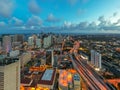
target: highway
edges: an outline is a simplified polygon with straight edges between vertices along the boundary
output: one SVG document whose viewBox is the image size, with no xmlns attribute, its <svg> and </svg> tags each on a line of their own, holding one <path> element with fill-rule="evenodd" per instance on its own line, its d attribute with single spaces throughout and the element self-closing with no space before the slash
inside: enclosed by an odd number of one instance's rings
<svg viewBox="0 0 120 90">
<path fill-rule="evenodd" d="M 85 81 L 87 84 L 89 88 L 89 90 L 111 90 L 106 84 L 94 70 L 94 69 L 89 66 L 85 61 L 85 60 L 80 57 L 80 55 L 74 54 L 75 55 L 70 55 L 70 57 L 72 61 L 73 65 L 77 70 L 80 75 Z"/>
</svg>

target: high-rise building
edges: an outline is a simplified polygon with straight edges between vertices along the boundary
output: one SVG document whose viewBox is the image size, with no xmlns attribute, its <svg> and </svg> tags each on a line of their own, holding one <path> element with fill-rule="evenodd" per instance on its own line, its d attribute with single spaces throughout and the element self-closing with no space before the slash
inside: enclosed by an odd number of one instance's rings
<svg viewBox="0 0 120 90">
<path fill-rule="evenodd" d="M 29 37 L 28 40 L 28 44 L 29 46 L 33 46 L 34 44 L 34 38 L 33 37 Z"/>
<path fill-rule="evenodd" d="M 100 68 L 101 68 L 101 54 L 94 50 L 91 50 L 91 64 L 95 65 L 95 67 Z"/>
<path fill-rule="evenodd" d="M 54 59 L 53 66 L 56 67 L 57 67 L 57 66 L 58 62 L 57 64 L 58 60 L 58 56 L 56 55 L 54 55 Z"/>
<path fill-rule="evenodd" d="M 95 64 L 97 68 L 101 68 L 101 54 L 97 52 L 95 54 Z"/>
<path fill-rule="evenodd" d="M 36 46 L 39 48 L 41 48 L 42 45 L 41 40 L 42 39 L 36 39 Z"/>
<path fill-rule="evenodd" d="M 14 35 L 13 40 L 13 42 L 18 42 L 23 43 L 24 41 L 24 35 L 17 34 L 19 35 Z"/>
<path fill-rule="evenodd" d="M 54 57 L 53 50 L 47 50 L 46 53 L 46 65 L 50 65 L 53 66 L 54 64 Z"/>
<path fill-rule="evenodd" d="M 53 40 L 51 35 L 49 36 L 44 38 L 43 40 L 43 44 L 44 46 L 42 47 L 46 48 L 50 47 L 53 43 Z"/>
<path fill-rule="evenodd" d="M 74 86 L 74 90 L 81 90 L 80 79 L 80 78 L 79 74 L 74 74 L 73 78 Z"/>
<path fill-rule="evenodd" d="M 23 53 L 20 57 L 20 63 L 21 61 L 20 65 L 21 63 L 21 67 L 25 67 L 23 66 L 31 60 L 31 55 L 32 57 L 31 52 L 25 52 L 27 53 Z"/>
<path fill-rule="evenodd" d="M 19 59 L 15 58 L 14 59 L 12 58 L 3 58 L 5 59 L 0 59 L 0 90 L 20 90 L 20 64 Z"/>
<path fill-rule="evenodd" d="M 91 50 L 91 64 L 92 64 L 96 63 L 94 62 L 95 60 L 94 61 L 95 55 L 95 51 L 93 50 Z"/>
<path fill-rule="evenodd" d="M 5 53 L 9 53 L 12 49 L 11 41 L 11 37 L 9 36 L 4 36 L 3 39 L 3 49 L 7 52 Z"/>
</svg>

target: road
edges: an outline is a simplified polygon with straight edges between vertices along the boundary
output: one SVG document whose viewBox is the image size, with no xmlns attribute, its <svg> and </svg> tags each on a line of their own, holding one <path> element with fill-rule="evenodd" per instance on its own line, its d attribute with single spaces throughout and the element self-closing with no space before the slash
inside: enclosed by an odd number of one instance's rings
<svg viewBox="0 0 120 90">
<path fill-rule="evenodd" d="M 94 69 L 89 66 L 85 61 L 85 60 L 80 57 L 80 55 L 74 54 L 75 55 L 70 55 L 70 57 L 72 60 L 72 62 L 74 66 L 77 70 L 80 75 L 86 82 L 89 88 L 89 90 L 111 90 L 106 84 L 94 70 Z"/>
</svg>

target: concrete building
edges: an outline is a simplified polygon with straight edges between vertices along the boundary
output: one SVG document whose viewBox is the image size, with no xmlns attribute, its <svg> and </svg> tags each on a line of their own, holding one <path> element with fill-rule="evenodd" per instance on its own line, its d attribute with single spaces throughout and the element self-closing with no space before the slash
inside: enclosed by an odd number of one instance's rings
<svg viewBox="0 0 120 90">
<path fill-rule="evenodd" d="M 27 53 L 23 53 L 20 58 L 21 65 L 23 68 L 26 63 L 27 65 L 27 61 L 28 63 L 31 59 L 31 52 L 25 52 Z"/>
<path fill-rule="evenodd" d="M 3 58 L 5 59 L 1 59 L 0 62 L 1 62 L 0 65 L 0 90 L 20 90 L 20 63 L 19 59 L 15 58 Z"/>
<path fill-rule="evenodd" d="M 36 46 L 39 48 L 43 47 L 42 46 L 41 39 L 36 39 Z"/>
<path fill-rule="evenodd" d="M 41 65 L 46 65 L 46 57 L 43 57 L 39 60 L 41 61 Z"/>
<path fill-rule="evenodd" d="M 97 52 L 95 54 L 95 66 L 100 69 L 101 69 L 101 54 Z"/>
<path fill-rule="evenodd" d="M 101 65 L 101 54 L 94 50 L 91 50 L 91 64 L 92 64 L 97 68 L 101 69 L 102 68 Z"/>
<path fill-rule="evenodd" d="M 58 56 L 56 55 L 54 55 L 54 59 L 53 66 L 56 67 L 57 67 L 57 66 L 58 62 L 57 64 L 58 60 Z"/>
<path fill-rule="evenodd" d="M 28 44 L 29 46 L 33 46 L 34 44 L 34 38 L 33 37 L 29 37 L 28 40 Z"/>
<path fill-rule="evenodd" d="M 15 57 L 19 55 L 20 53 L 20 51 L 19 50 L 15 50 L 13 51 L 12 51 L 9 53 L 10 57 Z"/>
<path fill-rule="evenodd" d="M 2 47 L 2 44 L 0 40 L 0 47 Z"/>
<path fill-rule="evenodd" d="M 95 62 L 95 51 L 93 50 L 91 50 L 91 64 L 94 64 Z"/>
<path fill-rule="evenodd" d="M 53 50 L 47 50 L 46 53 L 46 65 L 48 65 L 53 66 L 54 64 L 54 55 Z"/>
<path fill-rule="evenodd" d="M 8 53 L 12 50 L 11 40 L 11 37 L 9 36 L 4 36 L 3 39 L 3 48 L 7 54 Z"/>
<path fill-rule="evenodd" d="M 43 47 L 46 48 L 50 47 L 53 43 L 53 41 L 51 40 L 53 40 L 51 35 L 49 36 L 44 38 L 43 41 Z"/>
<path fill-rule="evenodd" d="M 75 74 L 74 76 L 73 74 L 73 80 L 74 86 L 74 90 L 81 90 L 80 83 L 80 78 L 79 74 Z"/>
<path fill-rule="evenodd" d="M 18 42 L 23 43 L 24 41 L 24 35 L 17 34 L 13 36 L 13 42 Z"/>
</svg>

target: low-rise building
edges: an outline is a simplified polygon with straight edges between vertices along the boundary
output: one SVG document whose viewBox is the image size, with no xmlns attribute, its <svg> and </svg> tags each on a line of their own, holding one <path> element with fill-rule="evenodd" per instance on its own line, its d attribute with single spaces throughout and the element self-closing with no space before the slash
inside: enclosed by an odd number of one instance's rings
<svg viewBox="0 0 120 90">
<path fill-rule="evenodd" d="M 49 89 L 53 90 L 54 85 L 56 76 L 56 69 L 47 69 L 42 76 L 38 82 L 37 87 L 49 88 Z"/>
</svg>

